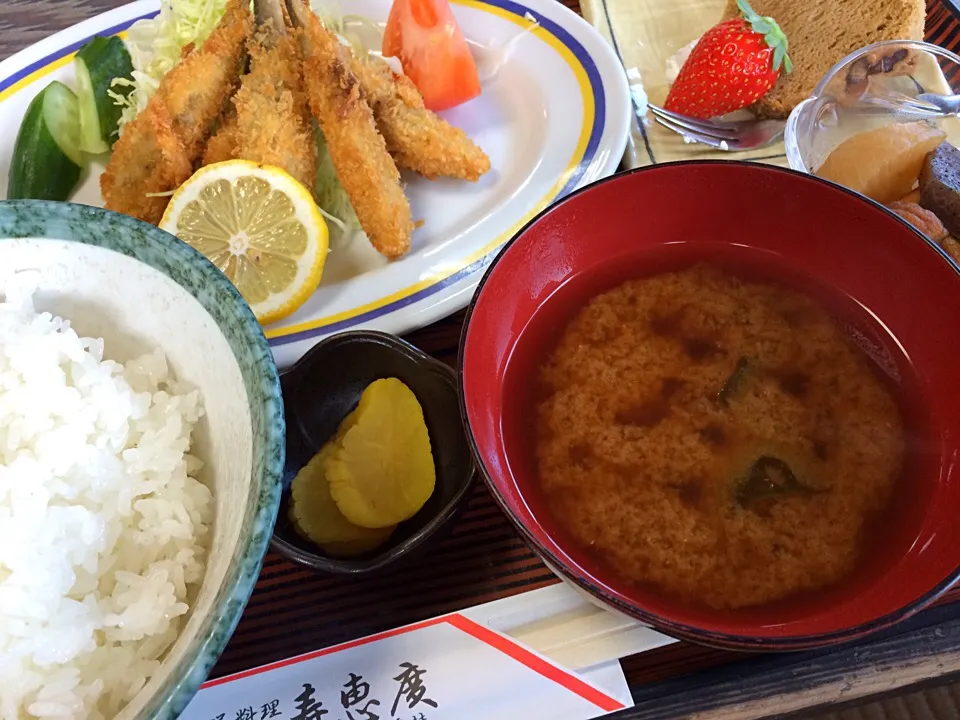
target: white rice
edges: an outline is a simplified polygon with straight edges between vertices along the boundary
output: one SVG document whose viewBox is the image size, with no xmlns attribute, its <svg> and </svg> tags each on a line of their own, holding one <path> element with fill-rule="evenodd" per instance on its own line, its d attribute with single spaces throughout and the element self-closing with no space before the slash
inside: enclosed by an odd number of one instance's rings
<svg viewBox="0 0 960 720">
<path fill-rule="evenodd" d="M 189 453 L 192 429 L 203 412 L 197 390 L 186 389 L 172 377 L 160 349 L 123 365 L 104 359 L 103 340 L 79 337 L 67 320 L 34 310 L 31 285 L 17 276 L 7 284 L 5 302 L 0 303 L 0 718 L 112 718 L 143 687 L 178 634 L 195 587 L 202 577 L 213 508 L 211 490 L 194 478 L 202 464 Z"/>
</svg>

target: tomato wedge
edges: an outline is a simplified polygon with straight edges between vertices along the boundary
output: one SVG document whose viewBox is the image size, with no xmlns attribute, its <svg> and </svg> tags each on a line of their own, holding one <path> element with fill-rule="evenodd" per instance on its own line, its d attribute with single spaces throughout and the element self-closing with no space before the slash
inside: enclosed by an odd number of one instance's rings
<svg viewBox="0 0 960 720">
<path fill-rule="evenodd" d="M 384 55 L 398 58 L 405 73 L 417 87 L 422 95 L 427 108 L 437 112 L 463 103 L 479 95 L 481 91 L 479 76 L 471 53 L 447 0 L 394 0 L 387 22 L 382 49 Z"/>
</svg>

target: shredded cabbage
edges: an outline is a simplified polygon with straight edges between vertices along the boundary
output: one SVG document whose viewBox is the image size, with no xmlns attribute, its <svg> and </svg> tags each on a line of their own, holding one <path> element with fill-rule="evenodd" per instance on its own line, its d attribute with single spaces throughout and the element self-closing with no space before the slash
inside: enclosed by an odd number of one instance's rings
<svg viewBox="0 0 960 720">
<path fill-rule="evenodd" d="M 338 36 L 342 43 L 351 47 L 354 52 L 360 56 L 372 55 L 383 58 L 381 51 L 384 30 L 382 25 L 364 16 L 353 14 L 341 14 L 337 0 L 312 0 L 310 5 L 311 9 L 320 19 L 326 28 Z"/>
<path fill-rule="evenodd" d="M 337 32 L 342 22 L 342 14 L 338 0 L 310 0 L 309 4 L 310 8 L 320 19 L 327 28 Z"/>
<path fill-rule="evenodd" d="M 317 171 L 314 191 L 319 207 L 328 214 L 339 220 L 338 226 L 342 233 L 347 233 L 360 229 L 360 224 L 348 195 L 338 179 L 330 157 L 325 139 L 319 127 L 314 123 L 314 137 L 317 150 Z"/>
</svg>

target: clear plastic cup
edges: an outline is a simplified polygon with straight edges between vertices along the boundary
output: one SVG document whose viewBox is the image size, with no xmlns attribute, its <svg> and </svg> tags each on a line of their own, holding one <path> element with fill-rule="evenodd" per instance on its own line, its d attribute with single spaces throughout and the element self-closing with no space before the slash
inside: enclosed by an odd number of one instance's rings
<svg viewBox="0 0 960 720">
<path fill-rule="evenodd" d="M 938 46 L 923 42 L 894 40 L 872 44 L 850 54 L 835 65 L 819 82 L 812 95 L 797 106 L 787 120 L 784 137 L 785 148 L 790 168 L 812 174 L 823 163 L 830 152 L 851 135 L 885 125 L 918 120 L 918 116 L 897 110 L 895 105 L 905 97 L 913 98 L 924 92 L 947 94 L 960 92 L 960 56 Z M 960 119 L 954 116 L 931 119 L 947 134 L 947 140 L 960 146 Z"/>
</svg>

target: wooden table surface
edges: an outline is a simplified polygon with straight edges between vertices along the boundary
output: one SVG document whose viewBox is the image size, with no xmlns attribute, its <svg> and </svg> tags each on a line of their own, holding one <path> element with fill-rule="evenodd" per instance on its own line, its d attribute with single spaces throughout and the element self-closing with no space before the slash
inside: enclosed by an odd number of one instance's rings
<svg viewBox="0 0 960 720">
<path fill-rule="evenodd" d="M 461 517 L 444 540 L 431 549 L 417 566 L 362 579 L 323 578 L 268 553 L 260 580 L 237 630 L 213 673 L 214 677 L 499 598 L 556 583 L 556 579 L 520 539 L 479 481 Z M 723 651 L 680 642 L 621 661 L 637 706 L 616 715 L 617 720 L 685 717 L 695 713 L 698 718 L 748 718 L 797 713 L 808 716 L 814 708 L 851 702 L 919 683 L 941 682 L 960 673 L 960 590 L 955 590 L 936 605 L 895 629 L 857 644 L 824 651 L 759 656 Z M 116 0 L 0 0 L 0 60 L 64 27 L 123 4 Z M 410 335 L 409 341 L 453 365 L 463 318 L 460 313 Z M 960 22 L 943 0 L 928 0 L 927 39 L 952 48 L 960 47 Z M 564 0 L 569 7 L 578 11 L 577 0 Z"/>
</svg>

